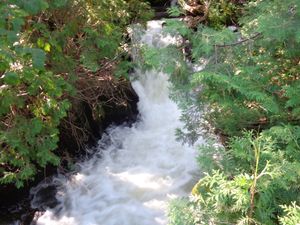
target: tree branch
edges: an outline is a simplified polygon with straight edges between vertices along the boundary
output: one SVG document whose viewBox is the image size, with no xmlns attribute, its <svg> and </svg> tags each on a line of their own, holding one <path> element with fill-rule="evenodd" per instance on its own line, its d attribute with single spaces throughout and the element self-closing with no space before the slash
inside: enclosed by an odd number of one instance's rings
<svg viewBox="0 0 300 225">
<path fill-rule="evenodd" d="M 215 45 L 214 46 L 218 48 L 225 47 L 229 47 L 239 45 L 245 42 L 256 39 L 257 38 L 262 35 L 260 34 L 262 33 L 257 32 L 259 33 L 257 33 L 250 37 L 249 38 L 243 39 L 239 41 L 232 43 L 220 45 L 219 44 Z"/>
</svg>

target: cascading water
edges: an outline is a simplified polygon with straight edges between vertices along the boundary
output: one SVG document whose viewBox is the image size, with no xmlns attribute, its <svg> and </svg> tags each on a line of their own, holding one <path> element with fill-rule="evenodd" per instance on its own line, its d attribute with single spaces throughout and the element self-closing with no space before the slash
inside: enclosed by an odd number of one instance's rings
<svg viewBox="0 0 300 225">
<path fill-rule="evenodd" d="M 138 104 L 140 115 L 139 120 L 131 127 L 122 126 L 109 129 L 107 134 L 99 143 L 99 152 L 91 159 L 80 164 L 80 171 L 68 179 L 56 178 L 56 183 L 60 183 L 57 198 L 60 203 L 55 209 L 47 210 L 37 221 L 37 225 L 146 225 L 167 224 L 166 210 L 168 202 L 172 199 L 179 196 L 186 196 L 195 182 L 194 178 L 198 171 L 195 159 L 195 152 L 193 148 L 185 146 L 175 140 L 175 129 L 182 126 L 179 118 L 181 113 L 176 104 L 169 98 L 168 87 L 168 76 L 162 72 L 150 71 L 143 73 L 136 71 L 137 79 L 132 84 L 140 99 Z M 140 44 L 146 44 L 158 47 L 164 46 L 176 42 L 176 38 L 162 35 L 162 21 L 150 21 L 146 32 L 140 39 Z"/>
</svg>

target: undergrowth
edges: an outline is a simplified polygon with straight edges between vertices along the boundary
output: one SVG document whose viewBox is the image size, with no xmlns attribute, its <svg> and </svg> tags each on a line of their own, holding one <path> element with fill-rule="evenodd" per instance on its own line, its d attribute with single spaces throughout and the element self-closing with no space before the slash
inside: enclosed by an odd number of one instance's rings
<svg viewBox="0 0 300 225">
<path fill-rule="evenodd" d="M 127 61 L 127 54 L 124 47 L 126 40 L 126 26 L 131 23 L 142 22 L 153 16 L 148 3 L 134 0 L 109 0 L 105 1 L 95 0 L 88 1 L 56 0 L 5 0 L 0 2 L 0 147 L 0 184 L 14 183 L 18 187 L 23 186 L 26 181 L 33 179 L 35 174 L 48 164 L 58 165 L 61 159 L 55 154 L 61 129 L 73 133 L 79 144 L 87 137 L 83 127 L 78 127 L 74 115 L 74 110 L 79 102 L 86 102 L 100 118 L 104 101 L 100 97 L 105 97 L 106 101 L 126 101 L 126 96 L 120 92 L 124 84 L 124 79 L 117 79 L 112 76 L 115 72 L 119 77 L 126 74 L 129 66 L 121 61 Z"/>
</svg>

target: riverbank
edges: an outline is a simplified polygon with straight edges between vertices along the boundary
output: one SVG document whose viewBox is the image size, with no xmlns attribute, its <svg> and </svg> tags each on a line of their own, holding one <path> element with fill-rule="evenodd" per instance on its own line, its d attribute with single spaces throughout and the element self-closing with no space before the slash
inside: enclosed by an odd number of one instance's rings
<svg viewBox="0 0 300 225">
<path fill-rule="evenodd" d="M 116 79 L 113 74 L 120 59 L 114 60 L 105 57 L 105 60 L 97 60 L 98 65 L 95 67 L 96 59 L 92 62 L 87 62 L 82 59 L 88 57 L 82 49 L 83 39 L 90 40 L 86 37 L 93 34 L 89 33 L 82 33 L 81 25 L 75 18 L 73 23 L 77 26 L 69 35 L 67 46 L 57 44 L 48 46 L 46 33 L 42 30 L 37 36 L 41 36 L 38 42 L 38 47 L 45 47 L 47 53 L 47 63 L 44 68 L 48 70 L 53 70 L 55 75 L 69 81 L 77 93 L 75 94 L 64 93 L 59 100 L 65 99 L 70 102 L 71 107 L 67 112 L 67 116 L 62 119 L 58 127 L 59 133 L 59 141 L 58 145 L 53 153 L 60 158 L 60 163 L 58 166 L 48 165 L 43 168 L 35 162 L 33 165 L 37 168 L 37 174 L 31 178 L 35 181 L 26 181 L 21 189 L 17 189 L 14 183 L 0 186 L 0 223 L 7 224 L 8 221 L 19 220 L 23 224 L 29 224 L 35 211 L 30 206 L 31 199 L 29 195 L 29 190 L 40 182 L 58 173 L 67 173 L 73 169 L 75 163 L 79 160 L 86 157 L 90 157 L 92 152 L 86 150 L 86 146 L 91 147 L 98 141 L 107 127 L 112 124 L 130 123 L 134 122 L 138 113 L 137 108 L 138 97 L 132 88 L 130 82 L 122 78 Z M 53 24 L 49 18 L 54 19 L 61 16 L 50 8 L 48 16 L 44 13 L 42 18 L 43 22 L 54 36 L 64 25 L 65 20 L 60 24 Z M 70 62 L 66 60 L 66 64 L 71 64 L 70 68 L 62 63 L 55 54 L 58 54 L 56 50 L 65 56 L 73 58 Z M 56 190 L 48 190 L 48 194 L 53 198 L 45 205 L 50 205 L 55 204 L 54 196 Z M 165 14 L 167 3 L 158 6 L 157 15 L 160 9 Z M 66 12 L 64 8 L 56 6 L 58 11 Z M 67 5 L 73 10 L 82 10 L 75 7 Z M 67 14 L 66 18 L 73 19 L 72 15 Z M 141 15 L 137 13 L 133 18 L 137 18 Z M 74 74 L 76 81 L 71 81 Z M 103 46 L 97 46 L 98 50 L 103 48 Z M 38 17 L 31 17 L 34 21 Z M 94 72 L 96 67 L 100 68 Z M 95 54 L 92 50 L 90 54 Z M 36 42 L 36 39 L 30 41 Z M 68 59 L 61 57 L 64 60 Z"/>
<path fill-rule="evenodd" d="M 7 225 L 14 221 L 19 221 L 23 225 L 30 224 L 36 210 L 31 208 L 30 204 L 31 198 L 30 193 L 30 189 L 42 181 L 48 179 L 58 173 L 66 173 L 72 171 L 72 165 L 82 158 L 89 157 L 92 153 L 85 148 L 94 149 L 92 148 L 101 137 L 107 127 L 113 124 L 118 125 L 124 123 L 130 124 L 134 122 L 138 113 L 137 108 L 138 97 L 132 87 L 129 81 L 123 80 L 118 81 L 111 74 L 106 80 L 102 79 L 103 85 L 108 85 L 108 82 L 115 85 L 110 94 L 111 98 L 114 97 L 118 99 L 110 99 L 108 95 L 100 94 L 97 102 L 102 105 L 101 117 L 96 117 L 94 109 L 86 102 L 82 100 L 72 99 L 76 102 L 68 113 L 68 118 L 76 122 L 76 124 L 68 124 L 60 127 L 60 139 L 59 146 L 56 153 L 61 159 L 61 164 L 57 167 L 48 165 L 45 169 L 41 169 L 32 182 L 27 182 L 23 188 L 17 189 L 13 184 L 0 187 L 0 224 Z M 55 190 L 48 189 L 44 195 L 45 205 L 51 206 L 55 206 Z M 72 134 L 72 125 L 80 128 L 78 132 L 73 130 Z M 78 137 L 82 140 L 79 144 Z M 76 135 L 82 135 L 80 138 Z M 86 134 L 86 138 L 82 137 Z M 116 80 L 115 83 L 111 80 Z M 84 131 L 84 133 L 78 133 Z"/>
</svg>

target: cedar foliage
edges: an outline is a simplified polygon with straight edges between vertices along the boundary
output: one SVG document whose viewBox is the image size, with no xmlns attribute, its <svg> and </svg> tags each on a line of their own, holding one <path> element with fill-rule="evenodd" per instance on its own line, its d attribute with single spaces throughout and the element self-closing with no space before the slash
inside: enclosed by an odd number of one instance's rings
<svg viewBox="0 0 300 225">
<path fill-rule="evenodd" d="M 296 0 L 281 1 L 277 0 L 269 1 L 253 0 L 243 6 L 243 15 L 239 19 L 239 27 L 237 32 L 233 32 L 225 26 L 212 26 L 199 25 L 196 30 L 190 30 L 181 23 L 171 22 L 168 29 L 181 34 L 188 40 L 192 47 L 192 57 L 193 61 L 205 63 L 205 68 L 199 72 L 189 72 L 179 84 L 176 79 L 171 78 L 176 87 L 182 87 L 179 91 L 175 89 L 174 95 L 183 107 L 183 119 L 186 124 L 186 129 L 179 132 L 182 138 L 194 141 L 199 132 L 199 126 L 206 128 L 213 128 L 215 132 L 227 138 L 223 147 L 207 144 L 200 147 L 198 161 L 203 172 L 203 176 L 192 190 L 192 197 L 188 199 L 177 199 L 170 206 L 169 214 L 170 224 L 271 224 L 283 224 L 294 225 L 300 223 L 299 211 L 300 197 L 299 193 L 300 187 L 300 123 L 299 119 L 300 89 L 300 35 L 300 3 Z"/>
</svg>

